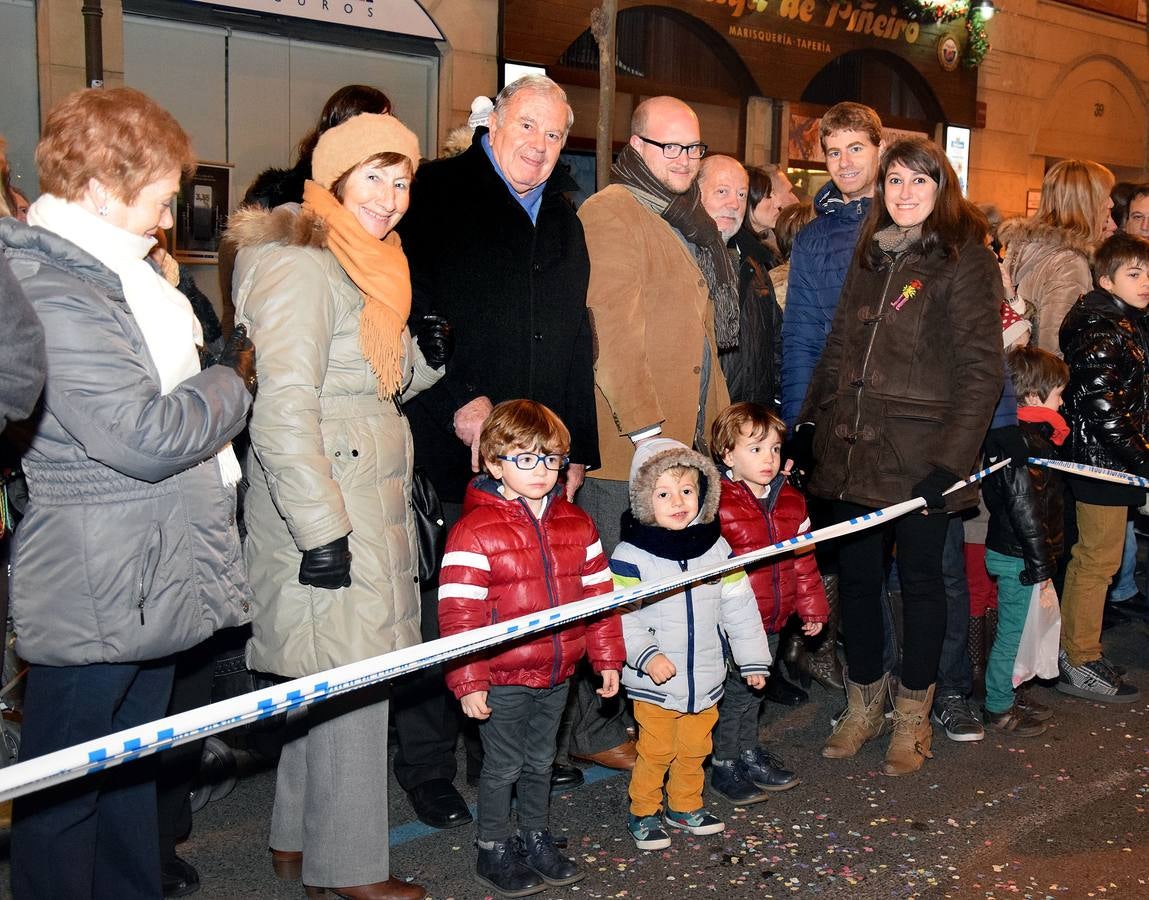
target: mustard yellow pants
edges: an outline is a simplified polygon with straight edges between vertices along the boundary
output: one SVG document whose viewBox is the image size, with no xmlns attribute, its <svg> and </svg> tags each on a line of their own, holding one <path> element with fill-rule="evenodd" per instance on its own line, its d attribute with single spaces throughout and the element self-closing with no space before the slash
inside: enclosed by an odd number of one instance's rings
<svg viewBox="0 0 1149 900">
<path fill-rule="evenodd" d="M 712 749 L 711 733 L 719 717 L 716 705 L 699 713 L 683 713 L 638 700 L 634 704 L 634 715 L 638 727 L 637 760 L 632 773 L 629 789 L 631 813 L 637 816 L 653 815 L 662 808 L 663 784 L 669 774 L 666 791 L 670 809 L 680 812 L 691 812 L 701 808 L 704 783 L 703 763 Z"/>
<path fill-rule="evenodd" d="M 1061 605 L 1062 626 L 1061 643 L 1072 665 L 1078 666 L 1102 657 L 1101 635 L 1104 606 L 1108 586 L 1121 564 L 1128 511 L 1125 506 L 1103 506 L 1076 502 L 1078 539 L 1072 548 L 1067 568 Z"/>
</svg>

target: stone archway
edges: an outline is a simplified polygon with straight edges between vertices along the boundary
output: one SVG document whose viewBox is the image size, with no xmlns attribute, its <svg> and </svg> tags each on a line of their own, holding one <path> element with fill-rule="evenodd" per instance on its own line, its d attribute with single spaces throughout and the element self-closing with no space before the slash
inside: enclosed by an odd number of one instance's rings
<svg viewBox="0 0 1149 900">
<path fill-rule="evenodd" d="M 1043 113 L 1033 137 L 1031 153 L 1048 157 L 1086 157 L 1105 163 L 1144 171 L 1149 165 L 1149 117 L 1145 108 L 1149 99 L 1136 77 L 1122 61 L 1104 54 L 1090 54 L 1065 66 L 1043 102 Z"/>
</svg>

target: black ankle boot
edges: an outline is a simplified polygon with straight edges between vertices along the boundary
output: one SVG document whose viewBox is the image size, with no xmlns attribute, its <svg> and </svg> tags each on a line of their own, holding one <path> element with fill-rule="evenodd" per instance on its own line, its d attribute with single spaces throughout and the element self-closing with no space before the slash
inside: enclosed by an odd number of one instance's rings
<svg viewBox="0 0 1149 900">
<path fill-rule="evenodd" d="M 777 667 L 773 667 L 768 677 L 765 693 L 766 699 L 779 704 L 790 706 L 797 706 L 807 701 L 809 697 L 806 691 L 786 681 Z"/>
<path fill-rule="evenodd" d="M 520 830 L 518 834 L 519 851 L 524 864 L 548 884 L 554 886 L 565 886 L 582 880 L 585 876 L 573 860 L 560 853 L 549 830 Z"/>
<path fill-rule="evenodd" d="M 505 897 L 520 897 L 543 892 L 546 888 L 546 884 L 536 873 L 526 866 L 518 852 L 517 842 L 512 839 L 500 842 L 494 842 L 489 846 L 484 846 L 482 842 L 478 842 L 478 854 L 476 868 L 476 877 L 479 882 Z"/>
</svg>

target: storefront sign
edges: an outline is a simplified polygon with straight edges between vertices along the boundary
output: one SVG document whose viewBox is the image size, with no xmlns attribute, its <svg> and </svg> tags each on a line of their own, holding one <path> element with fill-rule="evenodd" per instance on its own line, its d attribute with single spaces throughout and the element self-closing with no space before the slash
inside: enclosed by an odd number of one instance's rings
<svg viewBox="0 0 1149 900">
<path fill-rule="evenodd" d="M 707 4 L 723 4 L 729 7 L 731 18 L 738 19 L 747 13 L 760 14 L 763 19 L 774 19 L 781 25 L 788 21 L 818 26 L 829 31 L 838 30 L 912 44 L 917 42 L 921 32 L 920 24 L 901 17 L 895 5 L 881 6 L 872 0 L 861 0 L 856 4 L 849 0 L 834 0 L 825 11 L 819 11 L 816 0 L 698 0 Z M 789 44 L 776 38 L 787 38 L 799 41 L 804 39 L 791 35 L 739 24 L 729 26 L 729 34 L 734 37 L 771 41 L 789 46 L 803 46 L 797 43 Z M 830 54 L 830 45 L 824 41 L 805 39 L 807 44 L 818 44 L 826 47 L 803 47 Z"/>
<path fill-rule="evenodd" d="M 214 6 L 309 19 L 324 22 L 437 40 L 445 39 L 439 28 L 416 0 L 192 0 Z"/>
</svg>

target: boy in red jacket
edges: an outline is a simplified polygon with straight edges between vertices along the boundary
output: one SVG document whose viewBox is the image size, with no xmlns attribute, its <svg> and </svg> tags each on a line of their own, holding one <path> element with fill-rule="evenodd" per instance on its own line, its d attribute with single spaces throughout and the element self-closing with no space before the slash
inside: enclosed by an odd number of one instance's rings
<svg viewBox="0 0 1149 900">
<path fill-rule="evenodd" d="M 712 422 L 710 447 L 724 469 L 719 510 L 722 535 L 738 555 L 785 540 L 807 531 L 810 525 L 803 496 L 786 482 L 786 474 L 781 471 L 781 444 L 786 431 L 784 423 L 764 404 L 745 402 L 730 405 Z M 769 791 L 784 791 L 799 784 L 798 778 L 758 742 L 758 720 L 764 694 L 751 690 L 734 671 L 728 673 L 714 736 L 711 787 L 732 801 L 742 805 L 766 800 Z M 813 552 L 789 553 L 747 568 L 773 655 L 778 645 L 778 634 L 795 611 L 800 616 L 804 635 L 816 636 L 829 617 L 828 603 Z"/>
<path fill-rule="evenodd" d="M 558 478 L 571 444 L 568 429 L 550 409 L 531 400 L 514 400 L 498 404 L 483 424 L 479 449 L 486 471 L 467 486 L 463 516 L 448 535 L 439 581 L 440 633 L 445 636 L 613 591 L 612 577 L 595 527 L 587 514 L 566 499 Z M 551 774 L 559 724 L 566 702 L 569 678 L 584 654 L 603 678 L 602 697 L 615 696 L 626 656 L 619 617 L 613 613 L 504 644 L 481 655 L 459 658 L 446 666 L 447 685 L 460 700 L 465 714 L 478 720 L 484 752 L 478 799 L 478 881 L 502 895 L 519 897 L 579 881 L 585 873 L 556 849 L 547 825 Z M 517 784 L 518 833 L 511 836 L 511 795 Z"/>
</svg>

